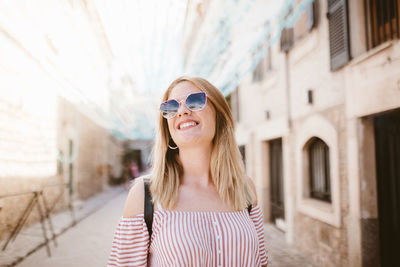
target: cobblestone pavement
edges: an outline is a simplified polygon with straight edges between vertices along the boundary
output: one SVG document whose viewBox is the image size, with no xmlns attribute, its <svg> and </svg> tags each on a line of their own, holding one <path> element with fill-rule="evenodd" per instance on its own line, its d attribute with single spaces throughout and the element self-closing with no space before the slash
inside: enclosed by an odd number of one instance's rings
<svg viewBox="0 0 400 267">
<path fill-rule="evenodd" d="M 274 225 L 270 224 L 265 224 L 265 233 L 266 247 L 268 251 L 268 255 L 269 261 L 268 267 L 317 267 L 314 265 L 298 251 L 286 243 L 284 233 L 277 229 Z"/>
<path fill-rule="evenodd" d="M 38 266 L 43 267 L 70 267 L 105 266 L 107 261 L 115 228 L 122 213 L 124 202 L 127 194 L 127 190 L 115 197 L 100 209 L 87 217 L 58 237 L 58 246 L 51 245 L 52 257 L 48 257 L 46 253 L 46 249 L 43 247 L 22 261 L 17 267 L 34 267 Z M 274 226 L 267 224 L 265 230 L 269 260 L 269 267 L 314 267 L 294 249 L 286 245 L 283 233 L 276 229 Z"/>
</svg>

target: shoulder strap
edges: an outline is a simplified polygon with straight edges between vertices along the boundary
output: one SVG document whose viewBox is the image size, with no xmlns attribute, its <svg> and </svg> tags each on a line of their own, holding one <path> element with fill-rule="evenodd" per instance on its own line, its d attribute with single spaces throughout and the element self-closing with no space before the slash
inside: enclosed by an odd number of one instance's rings
<svg viewBox="0 0 400 267">
<path fill-rule="evenodd" d="M 148 178 L 144 178 L 144 218 L 149 234 L 149 240 L 151 240 L 152 231 L 153 215 L 154 208 L 153 205 L 151 193 L 149 187 L 149 180 Z"/>
<path fill-rule="evenodd" d="M 250 215 L 252 208 L 252 204 L 249 204 L 247 208 L 249 215 Z"/>
</svg>

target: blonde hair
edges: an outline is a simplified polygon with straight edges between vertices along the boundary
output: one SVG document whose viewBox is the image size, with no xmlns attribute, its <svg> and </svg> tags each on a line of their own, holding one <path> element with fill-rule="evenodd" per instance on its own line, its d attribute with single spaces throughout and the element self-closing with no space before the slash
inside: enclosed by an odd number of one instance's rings
<svg viewBox="0 0 400 267">
<path fill-rule="evenodd" d="M 198 77 L 188 77 L 184 76 L 173 81 L 164 94 L 162 100 L 163 101 L 167 100 L 173 88 L 178 84 L 185 81 L 191 82 L 202 91 L 206 92 L 208 99 L 207 104 L 212 104 L 216 112 L 216 127 L 211 156 L 210 167 L 211 178 L 216 187 L 218 194 L 224 203 L 233 206 L 235 210 L 242 210 L 255 201 L 255 195 L 247 181 L 241 155 L 234 137 L 234 121 L 229 107 L 224 97 L 219 90 L 206 80 Z M 152 194 L 154 202 L 159 204 L 167 209 L 173 209 L 177 202 L 178 198 L 178 190 L 183 173 L 183 169 L 178 156 L 179 150 L 168 149 L 168 145 L 171 138 L 168 127 L 167 120 L 160 115 L 155 143 L 152 154 L 152 170 L 150 182 L 150 190 Z"/>
</svg>

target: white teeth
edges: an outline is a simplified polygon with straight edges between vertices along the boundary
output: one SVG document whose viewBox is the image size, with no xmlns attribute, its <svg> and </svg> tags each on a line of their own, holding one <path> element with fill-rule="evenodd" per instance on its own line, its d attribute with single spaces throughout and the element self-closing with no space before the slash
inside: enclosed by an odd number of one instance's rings
<svg viewBox="0 0 400 267">
<path fill-rule="evenodd" d="M 191 126 L 196 125 L 196 123 L 194 122 L 187 122 L 185 123 L 184 123 L 180 125 L 180 129 L 181 129 Z"/>
</svg>

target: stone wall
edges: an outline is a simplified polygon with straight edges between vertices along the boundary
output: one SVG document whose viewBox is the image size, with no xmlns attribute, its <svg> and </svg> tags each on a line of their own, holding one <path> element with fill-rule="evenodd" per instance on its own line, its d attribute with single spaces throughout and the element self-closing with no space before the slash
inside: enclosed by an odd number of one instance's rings
<svg viewBox="0 0 400 267">
<path fill-rule="evenodd" d="M 320 112 L 319 115 L 332 125 L 333 125 L 338 137 L 338 162 L 339 196 L 340 221 L 338 225 L 333 225 L 320 220 L 317 218 L 304 213 L 300 210 L 296 209 L 293 220 L 294 232 L 294 240 L 293 245 L 301 251 L 317 265 L 323 267 L 348 266 L 348 232 L 347 221 L 349 206 L 348 197 L 349 193 L 347 185 L 348 184 L 347 167 L 347 151 L 346 144 L 347 140 L 346 129 L 346 122 L 344 105 L 340 105 Z M 295 141 L 299 126 L 303 123 L 304 119 L 298 119 L 293 123 L 292 138 Z M 290 164 L 296 166 L 298 158 L 292 156 Z M 299 172 L 291 173 L 298 179 Z M 292 151 L 296 150 L 298 146 L 293 146 Z M 296 187 L 293 191 L 299 193 Z M 297 196 L 298 198 L 304 196 Z"/>
<path fill-rule="evenodd" d="M 377 202 L 373 115 L 400 107 L 399 65 L 400 45 L 398 40 L 390 41 L 368 51 L 365 42 L 365 31 L 357 31 L 364 28 L 363 1 L 357 0 L 349 4 L 350 20 L 352 60 L 342 68 L 336 71 L 330 71 L 329 40 L 329 22 L 325 15 L 327 10 L 327 1 L 319 1 L 319 14 L 317 27 L 297 40 L 287 55 L 279 50 L 279 44 L 272 47 L 272 70 L 265 71 L 262 81 L 253 82 L 250 75 L 244 79 L 239 87 L 239 105 L 243 111 L 236 133 L 239 144 L 246 145 L 248 171 L 255 181 L 266 221 L 270 219 L 270 182 L 268 160 L 268 142 L 277 138 L 282 138 L 285 205 L 285 223 L 277 226 L 285 231 L 287 241 L 295 246 L 314 262 L 318 266 L 375 266 L 379 260 L 379 236 Z M 330 150 L 335 150 L 337 160 L 332 162 L 338 187 L 336 204 L 326 205 L 314 201 L 308 202 L 298 183 L 303 183 L 301 168 L 296 167 L 304 156 L 298 156 L 300 147 L 298 140 L 308 126 L 307 121 L 318 118 L 314 120 L 315 136 L 323 135 L 326 126 L 331 127 L 336 140 L 334 147 L 330 146 Z M 309 90 L 313 92 L 313 103 L 308 103 L 307 95 Z"/>
<path fill-rule="evenodd" d="M 16 170 L 30 167 L 32 175 L 24 176 L 22 172 L 15 175 L 0 175 L 0 182 L 0 233 L 0 239 L 6 238 L 17 223 L 23 212 L 32 198 L 34 191 L 42 191 L 48 207 L 54 206 L 53 213 L 67 208 L 69 199 L 69 186 L 65 184 L 69 182 L 69 162 L 73 163 L 72 201 L 86 199 L 102 191 L 108 185 L 109 175 L 118 175 L 122 168 L 123 147 L 122 142 L 109 134 L 107 130 L 99 126 L 80 112 L 75 106 L 62 98 L 58 98 L 57 103 L 56 140 L 53 147 L 49 147 L 43 154 L 37 154 L 38 160 L 27 165 L 26 161 L 23 157 L 14 159 L 13 166 L 20 166 Z M 30 145 L 31 140 L 24 138 L 17 138 L 11 133 L 11 137 L 18 142 L 19 148 L 24 147 L 33 150 L 42 149 L 43 142 L 39 142 L 37 147 Z M 46 156 L 52 160 L 52 165 L 48 166 L 47 175 L 35 172 L 35 164 L 42 165 L 46 160 Z M 39 220 L 39 212 L 35 205 L 25 224 L 27 226 Z M 74 151 L 71 160 L 69 156 L 69 140 L 73 140 Z M 10 147 L 10 153 L 15 153 L 15 147 Z M 0 164 L 6 164 L 5 159 L 0 159 Z M 8 151 L 3 148 L 2 155 Z M 33 140 L 36 135 L 32 135 Z M 3 144 L 6 139 L 2 139 Z"/>
</svg>

